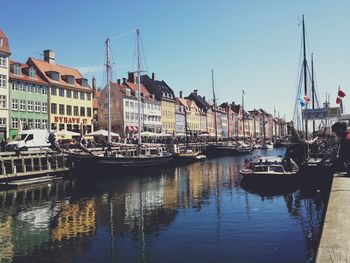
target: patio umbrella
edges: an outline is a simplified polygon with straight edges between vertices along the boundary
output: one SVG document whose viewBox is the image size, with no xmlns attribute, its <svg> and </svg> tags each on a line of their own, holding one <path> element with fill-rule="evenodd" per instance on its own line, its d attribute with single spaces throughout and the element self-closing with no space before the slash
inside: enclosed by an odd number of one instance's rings
<svg viewBox="0 0 350 263">
<path fill-rule="evenodd" d="M 108 131 L 101 129 L 96 131 L 95 131 L 91 133 L 84 135 L 87 136 L 100 136 L 107 137 L 108 135 Z M 119 134 L 112 132 L 111 131 L 111 136 L 114 137 L 119 137 Z"/>
<path fill-rule="evenodd" d="M 146 132 L 141 132 L 141 136 L 149 137 L 154 136 L 158 135 L 157 134 L 152 132 L 144 131 Z"/>
<path fill-rule="evenodd" d="M 59 139 L 72 139 L 73 136 L 80 136 L 80 133 L 64 130 L 59 130 L 61 131 L 57 131 L 54 133 L 58 140 Z"/>
</svg>

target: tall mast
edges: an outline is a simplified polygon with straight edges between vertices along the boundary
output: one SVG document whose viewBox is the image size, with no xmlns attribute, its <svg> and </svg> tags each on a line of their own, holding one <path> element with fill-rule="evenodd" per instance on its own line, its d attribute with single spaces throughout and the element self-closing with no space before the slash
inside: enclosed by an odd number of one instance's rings
<svg viewBox="0 0 350 263">
<path fill-rule="evenodd" d="M 302 20 L 303 38 L 303 62 L 304 80 L 304 96 L 307 96 L 307 66 L 306 53 L 305 36 L 305 30 L 304 15 L 302 16 Z M 308 126 L 307 119 L 305 119 L 305 139 L 307 139 L 308 135 Z M 306 107 L 307 109 L 307 105 L 306 103 Z"/>
<path fill-rule="evenodd" d="M 244 105 L 244 92 L 242 89 L 242 109 L 243 115 L 242 113 L 243 128 L 243 139 L 245 139 L 245 120 L 244 116 L 245 118 Z"/>
<path fill-rule="evenodd" d="M 188 129 L 187 124 L 188 126 L 187 121 L 187 116 L 186 105 L 185 108 L 185 135 L 186 145 L 186 149 L 188 149 L 188 136 L 187 135 Z"/>
<path fill-rule="evenodd" d="M 216 144 L 218 143 L 217 132 L 217 127 L 216 112 L 216 100 L 214 88 L 214 81 L 213 68 L 211 72 L 212 74 L 212 88 L 213 94 L 214 110 L 214 122 L 215 132 Z"/>
<path fill-rule="evenodd" d="M 315 95 L 314 78 L 314 74 L 313 57 L 313 52 L 311 55 L 311 65 L 312 71 L 311 69 L 312 77 L 311 83 L 312 91 L 312 109 L 315 109 Z M 313 120 L 313 134 L 315 134 L 315 120 Z"/>
<path fill-rule="evenodd" d="M 106 72 L 107 90 L 107 100 L 108 118 L 108 133 L 107 142 L 110 143 L 111 143 L 111 121 L 110 102 L 110 71 L 111 67 L 110 62 L 109 52 L 110 46 L 109 48 L 110 43 L 110 39 L 108 37 L 106 41 L 105 40 L 106 48 Z"/>
<path fill-rule="evenodd" d="M 140 62 L 140 31 L 141 30 L 137 29 L 137 69 L 137 79 L 138 97 L 138 144 L 141 145 L 141 99 L 140 82 L 141 67 Z"/>
</svg>

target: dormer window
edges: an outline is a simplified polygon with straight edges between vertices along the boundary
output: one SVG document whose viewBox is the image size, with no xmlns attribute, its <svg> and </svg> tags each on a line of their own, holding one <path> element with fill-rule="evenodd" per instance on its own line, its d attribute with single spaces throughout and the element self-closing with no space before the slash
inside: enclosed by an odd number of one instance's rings
<svg viewBox="0 0 350 263">
<path fill-rule="evenodd" d="M 54 71 L 48 71 L 50 72 L 46 72 L 47 76 L 49 76 L 52 80 L 57 81 L 59 81 L 59 73 Z"/>
<path fill-rule="evenodd" d="M 19 64 L 15 64 L 14 67 L 14 74 L 19 76 L 20 75 L 22 74 L 21 66 Z"/>
<path fill-rule="evenodd" d="M 29 77 L 33 79 L 34 79 L 36 74 L 36 70 L 32 67 L 30 67 L 29 70 Z"/>
<path fill-rule="evenodd" d="M 66 82 L 70 84 L 74 84 L 75 83 L 75 79 L 74 76 L 68 75 L 66 77 Z"/>
<path fill-rule="evenodd" d="M 88 80 L 83 78 L 82 81 L 81 85 L 84 87 L 88 87 Z"/>
<path fill-rule="evenodd" d="M 126 94 L 127 96 L 131 96 L 131 90 L 130 89 L 126 89 Z"/>
</svg>

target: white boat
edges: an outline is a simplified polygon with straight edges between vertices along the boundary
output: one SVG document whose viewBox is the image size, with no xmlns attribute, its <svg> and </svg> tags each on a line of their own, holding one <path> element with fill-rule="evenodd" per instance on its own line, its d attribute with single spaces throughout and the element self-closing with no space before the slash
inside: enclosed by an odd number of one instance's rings
<svg viewBox="0 0 350 263">
<path fill-rule="evenodd" d="M 271 156 L 267 157 L 263 157 L 257 158 L 253 160 L 247 160 L 240 170 L 242 176 L 242 180 L 251 181 L 258 181 L 256 182 L 272 180 L 273 181 L 286 181 L 293 180 L 299 177 L 299 166 L 291 159 L 288 160 L 279 156 Z"/>
</svg>

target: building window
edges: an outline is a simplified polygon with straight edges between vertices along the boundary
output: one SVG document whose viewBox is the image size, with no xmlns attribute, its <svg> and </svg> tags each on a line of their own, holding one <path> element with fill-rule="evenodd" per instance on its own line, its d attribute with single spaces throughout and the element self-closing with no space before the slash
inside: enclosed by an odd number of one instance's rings
<svg viewBox="0 0 350 263">
<path fill-rule="evenodd" d="M 0 54 L 0 66 L 1 66 L 5 67 L 6 65 L 6 57 L 5 56 L 1 56 Z"/>
<path fill-rule="evenodd" d="M 73 93 L 73 97 L 74 99 L 78 99 L 78 91 L 74 91 Z"/>
<path fill-rule="evenodd" d="M 57 124 L 55 123 L 51 123 L 51 130 L 56 130 L 57 128 Z"/>
<path fill-rule="evenodd" d="M 59 113 L 60 115 L 64 115 L 64 105 L 63 104 L 59 104 Z"/>
<path fill-rule="evenodd" d="M 18 110 L 18 100 L 16 99 L 12 99 L 12 110 Z"/>
<path fill-rule="evenodd" d="M 42 127 L 43 129 L 47 129 L 48 127 L 48 121 L 46 120 L 42 120 Z"/>
<path fill-rule="evenodd" d="M 59 130 L 64 130 L 64 124 L 59 124 Z"/>
<path fill-rule="evenodd" d="M 18 85 L 15 81 L 12 85 L 12 89 L 13 91 L 17 91 L 18 89 Z"/>
<path fill-rule="evenodd" d="M 6 86 L 6 75 L 0 75 L 0 86 L 1 88 L 5 88 Z"/>
<path fill-rule="evenodd" d="M 80 98 L 81 100 L 85 100 L 85 93 L 84 92 L 80 92 Z"/>
<path fill-rule="evenodd" d="M 34 126 L 34 120 L 32 119 L 28 119 L 27 126 L 28 124 L 28 128 L 33 128 Z"/>
<path fill-rule="evenodd" d="M 73 115 L 75 116 L 79 116 L 78 107 L 79 106 L 74 106 L 73 111 Z"/>
<path fill-rule="evenodd" d="M 39 102 L 35 102 L 34 107 L 35 112 L 40 112 L 41 110 L 41 103 Z"/>
<path fill-rule="evenodd" d="M 6 109 L 7 105 L 7 100 L 5 95 L 0 95 L 0 108 Z"/>
<path fill-rule="evenodd" d="M 14 66 L 14 74 L 18 76 L 22 74 L 22 71 L 20 65 L 16 64 Z"/>
<path fill-rule="evenodd" d="M 91 93 L 86 93 L 87 100 L 91 101 Z"/>
<path fill-rule="evenodd" d="M 87 107 L 87 117 L 91 117 L 92 116 L 92 112 L 90 107 Z"/>
<path fill-rule="evenodd" d="M 51 95 L 55 95 L 56 96 L 57 95 L 57 91 L 56 87 L 51 87 Z"/>
<path fill-rule="evenodd" d="M 55 103 L 51 103 L 51 114 L 57 114 L 57 104 Z"/>
<path fill-rule="evenodd" d="M 40 119 L 36 119 L 35 122 L 35 127 L 36 129 L 40 129 L 41 127 L 41 120 Z"/>
<path fill-rule="evenodd" d="M 4 39 L 0 38 L 0 48 L 3 44 L 3 40 Z"/>
<path fill-rule="evenodd" d="M 21 129 L 22 128 L 26 128 L 26 119 L 24 118 L 20 118 Z"/>
<path fill-rule="evenodd" d="M 80 116 L 85 116 L 85 107 L 80 107 Z"/>
<path fill-rule="evenodd" d="M 129 101 L 125 101 L 125 107 L 129 107 Z"/>
<path fill-rule="evenodd" d="M 126 112 L 126 115 L 125 117 L 128 121 L 130 118 L 130 113 L 128 112 Z"/>
<path fill-rule="evenodd" d="M 41 110 L 43 113 L 47 113 L 47 103 L 46 102 L 42 102 L 41 106 Z"/>
<path fill-rule="evenodd" d="M 64 97 L 64 89 L 63 88 L 59 88 L 59 95 L 60 97 Z"/>
<path fill-rule="evenodd" d="M 67 131 L 72 131 L 72 125 L 71 124 L 67 124 Z"/>
<path fill-rule="evenodd" d="M 66 91 L 66 96 L 67 98 L 71 98 L 72 96 L 72 91 L 68 89 Z"/>
<path fill-rule="evenodd" d="M 67 105 L 66 110 L 66 115 L 72 115 L 72 106 L 71 105 Z"/>
<path fill-rule="evenodd" d="M 22 111 L 26 111 L 26 101 L 24 100 L 20 100 L 19 103 L 19 110 Z"/>
<path fill-rule="evenodd" d="M 11 118 L 11 128 L 16 129 L 17 129 L 18 125 L 18 118 Z"/>
<path fill-rule="evenodd" d="M 29 77 L 33 79 L 34 79 L 36 74 L 36 70 L 32 67 L 30 67 L 29 70 Z"/>
<path fill-rule="evenodd" d="M 0 127 L 3 127 L 1 128 L 6 127 L 6 118 L 0 118 Z"/>
<path fill-rule="evenodd" d="M 41 93 L 40 88 L 40 86 L 38 85 L 34 85 L 34 92 L 38 94 L 40 94 Z"/>
<path fill-rule="evenodd" d="M 67 83 L 72 84 L 74 84 L 75 80 L 74 76 L 72 76 L 68 75 L 67 77 L 66 75 L 66 79 Z"/>
<path fill-rule="evenodd" d="M 27 92 L 33 92 L 34 90 L 33 85 L 32 84 L 28 84 L 27 88 Z"/>
<path fill-rule="evenodd" d="M 47 87 L 43 86 L 41 90 L 43 92 L 40 92 L 44 95 L 47 95 Z"/>
<path fill-rule="evenodd" d="M 33 110 L 33 101 L 27 101 L 27 111 L 32 112 Z"/>
<path fill-rule="evenodd" d="M 20 83 L 19 86 L 19 91 L 26 92 L 26 85 L 25 87 L 24 83 Z"/>
</svg>

